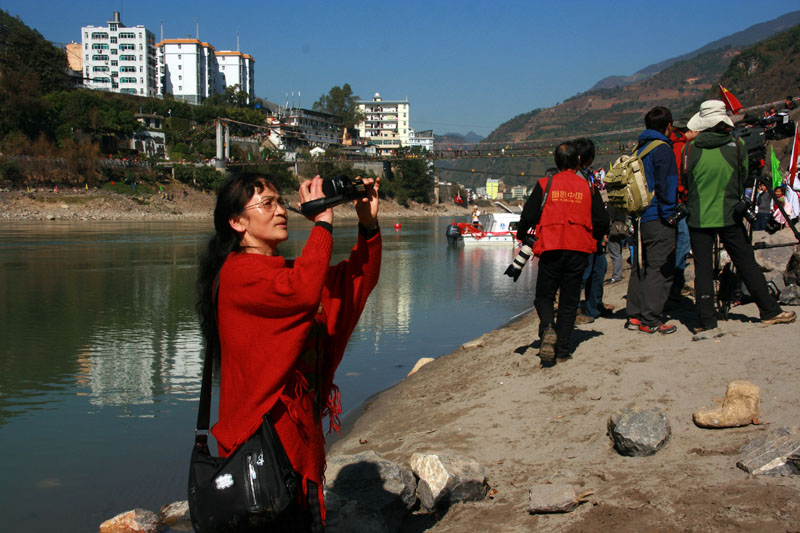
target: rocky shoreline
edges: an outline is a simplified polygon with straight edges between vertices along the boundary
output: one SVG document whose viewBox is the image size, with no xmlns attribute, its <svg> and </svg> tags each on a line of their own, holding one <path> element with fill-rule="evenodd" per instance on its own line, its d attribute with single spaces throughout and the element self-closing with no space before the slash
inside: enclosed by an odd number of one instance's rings
<svg viewBox="0 0 800 533">
<path fill-rule="evenodd" d="M 175 188 L 163 194 L 123 194 L 97 189 L 62 189 L 56 190 L 45 189 L 25 190 L 0 190 L 0 220 L 15 221 L 49 220 L 54 221 L 98 221 L 103 220 L 128 221 L 212 220 L 215 199 L 215 195 L 191 189 Z M 409 207 L 404 207 L 391 200 L 381 201 L 382 220 L 391 220 L 398 218 L 437 216 L 469 217 L 469 210 L 450 203 L 433 205 L 412 203 Z M 348 203 L 335 208 L 335 216 L 342 219 L 356 219 L 355 211 Z M 297 193 L 286 194 L 289 205 L 295 206 L 298 200 Z M 296 211 L 290 211 L 290 218 L 303 216 Z"/>
</svg>

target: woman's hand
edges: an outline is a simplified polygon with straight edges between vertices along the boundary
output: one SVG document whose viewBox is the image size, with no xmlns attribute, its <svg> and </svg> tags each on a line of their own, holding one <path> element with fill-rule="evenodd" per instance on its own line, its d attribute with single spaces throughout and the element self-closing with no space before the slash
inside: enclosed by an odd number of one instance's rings
<svg viewBox="0 0 800 533">
<path fill-rule="evenodd" d="M 322 198 L 324 198 L 324 194 L 322 190 L 322 178 L 318 175 L 310 180 L 305 180 L 301 183 L 298 191 L 300 199 L 298 209 L 303 203 Z M 332 224 L 333 220 L 333 210 L 330 208 L 313 215 L 307 215 L 306 218 L 313 222 L 326 222 Z"/>
<path fill-rule="evenodd" d="M 361 198 L 354 200 L 356 210 L 360 224 L 366 228 L 371 229 L 377 227 L 378 221 L 377 217 L 379 205 L 378 194 L 380 183 L 380 177 L 376 178 L 363 178 L 363 182 L 365 186 L 367 194 L 365 198 Z M 360 180 L 360 177 L 355 178 Z"/>
</svg>

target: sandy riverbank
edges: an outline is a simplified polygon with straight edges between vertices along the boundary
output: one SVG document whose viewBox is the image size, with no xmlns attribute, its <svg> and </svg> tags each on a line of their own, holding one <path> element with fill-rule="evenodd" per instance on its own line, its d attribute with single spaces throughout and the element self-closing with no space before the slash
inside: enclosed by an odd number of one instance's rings
<svg viewBox="0 0 800 533">
<path fill-rule="evenodd" d="M 170 199 L 158 194 L 125 195 L 96 189 L 62 189 L 58 191 L 48 190 L 0 190 L 0 220 L 58 220 L 62 221 L 105 220 L 135 221 L 146 220 L 211 220 L 216 196 L 188 188 L 185 195 L 180 187 L 173 190 Z M 385 224 L 393 222 L 395 218 L 434 216 L 463 217 L 463 221 L 468 220 L 469 210 L 455 205 L 451 202 L 436 205 L 412 204 L 407 208 L 388 199 L 381 202 L 380 215 Z M 344 204 L 335 208 L 335 216 L 340 219 L 352 219 L 357 218 L 351 204 Z M 295 206 L 298 200 L 297 193 L 286 195 L 289 206 Z M 290 218 L 300 217 L 300 213 L 290 212 Z"/>
<path fill-rule="evenodd" d="M 754 477 L 735 467 L 742 446 L 774 427 L 800 425 L 800 323 L 766 327 L 760 324 L 754 303 L 734 308 L 730 320 L 722 322 L 714 337 L 695 339 L 687 328 L 694 324 L 693 302 L 687 298 L 670 313 L 680 328 L 674 335 L 654 336 L 623 329 L 626 282 L 607 286 L 605 301 L 618 307 L 615 315 L 578 328 L 573 335 L 574 358 L 551 369 L 539 369 L 536 314 L 531 313 L 436 360 L 397 385 L 371 399 L 346 435 L 332 445 L 329 456 L 373 450 L 391 460 L 407 463 L 413 452 L 450 453 L 473 457 L 485 466 L 490 484 L 497 492 L 493 499 L 454 506 L 429 530 L 440 532 L 489 531 L 798 531 L 800 520 L 800 477 Z M 605 432 L 608 418 L 615 410 L 630 406 L 662 408 L 672 427 L 672 439 L 659 453 L 645 459 L 618 456 Z M 724 395 L 726 384 L 732 379 L 746 379 L 761 387 L 762 425 L 720 430 L 699 429 L 692 423 L 692 411 Z M 547 481 L 571 483 L 593 493 L 575 512 L 560 515 L 529 515 L 526 511 L 530 486 Z M 421 520 L 404 531 L 422 531 Z"/>
</svg>

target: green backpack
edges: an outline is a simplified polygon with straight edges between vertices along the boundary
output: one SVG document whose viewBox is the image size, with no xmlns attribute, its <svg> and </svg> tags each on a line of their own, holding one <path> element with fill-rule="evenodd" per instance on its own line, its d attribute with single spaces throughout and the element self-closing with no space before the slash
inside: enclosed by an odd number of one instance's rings
<svg viewBox="0 0 800 533">
<path fill-rule="evenodd" d="M 641 153 L 637 154 L 638 147 L 629 155 L 623 155 L 614 162 L 603 180 L 608 198 L 608 203 L 617 209 L 630 215 L 640 216 L 649 205 L 654 195 L 648 188 L 644 171 L 643 158 L 660 145 L 668 143 L 660 140 L 653 140 L 645 146 Z"/>
</svg>

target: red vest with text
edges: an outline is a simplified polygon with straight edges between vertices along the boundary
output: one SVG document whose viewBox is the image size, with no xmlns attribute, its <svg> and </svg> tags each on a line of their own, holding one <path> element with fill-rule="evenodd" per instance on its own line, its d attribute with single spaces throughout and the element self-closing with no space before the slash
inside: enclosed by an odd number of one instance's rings
<svg viewBox="0 0 800 533">
<path fill-rule="evenodd" d="M 592 234 L 591 206 L 592 202 L 592 194 L 591 187 L 587 181 L 572 171 L 562 171 L 555 175 L 538 224 L 535 230 L 536 240 L 533 251 L 536 256 L 550 250 L 569 250 L 581 252 L 592 253 L 596 250 L 597 244 Z M 546 191 L 548 178 L 541 178 L 538 183 L 542 190 Z"/>
</svg>

